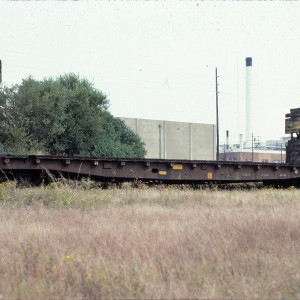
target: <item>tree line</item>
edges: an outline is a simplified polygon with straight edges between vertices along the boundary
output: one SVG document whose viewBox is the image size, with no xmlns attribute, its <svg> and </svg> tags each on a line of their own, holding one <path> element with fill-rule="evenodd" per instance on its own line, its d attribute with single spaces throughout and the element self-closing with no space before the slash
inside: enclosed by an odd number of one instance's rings
<svg viewBox="0 0 300 300">
<path fill-rule="evenodd" d="M 21 83 L 10 87 L 0 86 L 0 142 L 1 152 L 5 152 L 22 154 L 29 153 L 42 153 L 56 155 L 75 155 L 97 157 L 144 157 L 146 153 L 144 145 L 139 136 L 126 126 L 122 120 L 113 116 L 108 110 L 109 102 L 106 95 L 95 88 L 91 82 L 74 74 L 67 74 L 54 78 L 49 78 L 39 81 L 31 77 L 23 79 Z"/>
</svg>

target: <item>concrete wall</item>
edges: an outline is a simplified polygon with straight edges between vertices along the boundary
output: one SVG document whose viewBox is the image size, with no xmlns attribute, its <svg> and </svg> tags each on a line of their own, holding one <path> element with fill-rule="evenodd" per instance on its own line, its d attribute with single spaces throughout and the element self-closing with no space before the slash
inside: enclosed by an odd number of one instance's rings
<svg viewBox="0 0 300 300">
<path fill-rule="evenodd" d="M 190 123 L 157 120 L 153 120 L 130 118 L 121 118 L 125 123 L 129 127 L 140 136 L 145 143 L 147 152 L 146 157 L 149 158 L 173 159 L 208 160 L 214 160 L 216 156 L 216 134 L 215 125 L 208 124 Z"/>
</svg>

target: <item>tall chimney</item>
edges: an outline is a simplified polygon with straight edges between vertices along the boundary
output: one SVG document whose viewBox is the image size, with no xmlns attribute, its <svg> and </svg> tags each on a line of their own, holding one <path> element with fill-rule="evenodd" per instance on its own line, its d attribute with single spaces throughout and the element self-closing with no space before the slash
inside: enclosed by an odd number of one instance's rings
<svg viewBox="0 0 300 300">
<path fill-rule="evenodd" d="M 229 148 L 229 130 L 226 130 L 226 150 L 230 149 Z"/>
<path fill-rule="evenodd" d="M 252 57 L 247 57 L 246 60 L 246 147 L 251 147 L 252 143 L 252 132 L 253 134 L 252 127 L 252 81 L 251 77 L 252 69 Z"/>
</svg>

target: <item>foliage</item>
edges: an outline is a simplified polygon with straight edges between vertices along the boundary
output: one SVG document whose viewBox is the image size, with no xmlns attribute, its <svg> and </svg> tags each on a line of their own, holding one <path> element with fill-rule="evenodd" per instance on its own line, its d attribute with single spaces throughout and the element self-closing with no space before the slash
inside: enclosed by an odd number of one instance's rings
<svg viewBox="0 0 300 300">
<path fill-rule="evenodd" d="M 90 156 L 123 157 L 143 157 L 145 153 L 144 145 L 140 138 L 119 119 L 112 116 L 108 110 L 108 99 L 103 93 L 94 88 L 92 84 L 86 79 L 80 79 L 76 74 L 67 74 L 54 79 L 50 78 L 38 81 L 30 77 L 23 80 L 21 84 L 10 87 L 1 87 L 0 92 L 0 130 L 0 142 L 7 151 L 17 153 L 35 153 L 39 151 L 51 154 L 81 155 Z"/>
</svg>

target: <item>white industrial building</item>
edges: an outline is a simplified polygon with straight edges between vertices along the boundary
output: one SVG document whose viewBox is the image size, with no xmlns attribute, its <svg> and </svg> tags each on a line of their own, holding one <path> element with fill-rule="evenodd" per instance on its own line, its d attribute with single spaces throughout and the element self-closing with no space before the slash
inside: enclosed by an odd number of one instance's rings
<svg viewBox="0 0 300 300">
<path fill-rule="evenodd" d="M 132 118 L 121 118 L 129 128 L 139 135 L 145 144 L 146 152 L 147 150 L 146 158 L 171 159 L 204 160 L 216 160 L 216 126 L 212 124 L 189 123 L 159 120 L 155 120 Z"/>
</svg>

